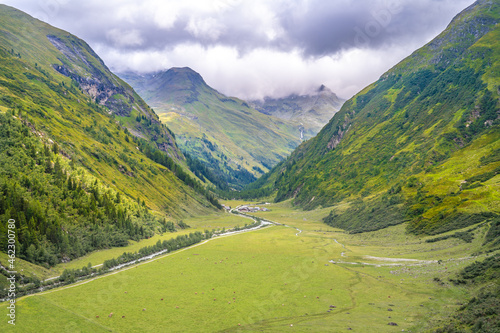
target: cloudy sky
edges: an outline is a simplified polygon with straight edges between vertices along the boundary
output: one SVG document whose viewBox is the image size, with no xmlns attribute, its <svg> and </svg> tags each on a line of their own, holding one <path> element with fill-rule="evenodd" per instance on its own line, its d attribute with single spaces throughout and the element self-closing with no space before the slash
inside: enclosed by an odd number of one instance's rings
<svg viewBox="0 0 500 333">
<path fill-rule="evenodd" d="M 187 66 L 200 73 L 208 84 L 225 94 L 246 99 L 261 98 L 265 96 L 281 97 L 293 93 L 307 93 L 323 84 L 344 98 L 350 97 L 375 80 L 387 70 L 440 33 L 457 13 L 472 4 L 472 0 L 214 0 L 1 0 L 0 3 L 11 5 L 55 26 L 66 30 L 87 41 L 113 71 L 147 72 Z"/>
</svg>

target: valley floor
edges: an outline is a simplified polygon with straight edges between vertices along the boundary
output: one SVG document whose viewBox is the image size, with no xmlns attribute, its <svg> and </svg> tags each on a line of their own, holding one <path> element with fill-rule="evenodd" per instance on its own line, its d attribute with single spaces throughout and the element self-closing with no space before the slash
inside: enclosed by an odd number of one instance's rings
<svg viewBox="0 0 500 333">
<path fill-rule="evenodd" d="M 293 209 L 289 203 L 266 205 L 271 211 L 252 214 L 282 224 L 227 237 L 218 237 L 205 243 L 172 253 L 145 263 L 82 283 L 18 299 L 16 306 L 16 324 L 12 331 L 27 332 L 236 332 L 242 331 L 287 332 L 342 332 L 349 330 L 360 332 L 378 332 L 425 331 L 456 310 L 468 297 L 468 290 L 448 284 L 446 279 L 479 258 L 471 256 L 480 246 L 485 231 L 479 227 L 471 244 L 455 238 L 427 244 L 424 238 L 406 234 L 404 225 L 362 234 L 346 234 L 322 223 L 320 219 L 329 213 L 328 209 L 307 212 Z M 232 214 L 222 214 L 215 216 L 185 220 L 192 227 L 189 231 L 211 227 L 229 228 L 251 222 Z M 115 250 L 108 250 L 79 261 L 79 268 L 90 259 L 94 265 L 112 256 Z M 0 305 L 3 311 L 1 327 L 7 326 L 6 303 Z M 240 203 L 226 202 L 233 207 Z"/>
</svg>

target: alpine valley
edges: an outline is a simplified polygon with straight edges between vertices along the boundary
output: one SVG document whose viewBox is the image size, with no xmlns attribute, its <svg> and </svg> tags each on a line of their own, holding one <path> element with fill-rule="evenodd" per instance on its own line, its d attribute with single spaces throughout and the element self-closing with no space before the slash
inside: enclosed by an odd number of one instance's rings
<svg viewBox="0 0 500 333">
<path fill-rule="evenodd" d="M 255 180 L 289 155 L 303 140 L 315 135 L 329 120 L 338 109 L 343 101 L 325 87 L 310 96 L 291 96 L 287 99 L 276 100 L 267 98 L 262 103 L 258 101 L 251 103 L 224 95 L 207 85 L 201 75 L 189 68 L 172 68 L 166 71 L 148 74 L 122 73 L 118 75 L 129 83 L 154 109 L 162 121 L 173 130 L 180 148 L 186 153 L 203 162 L 219 180 L 214 185 L 223 190 L 231 188 L 239 189 Z"/>
<path fill-rule="evenodd" d="M 500 325 L 500 15 L 500 0 L 479 0 L 458 14 L 444 31 L 346 102 L 321 83 L 310 93 L 250 102 L 227 96 L 210 87 L 198 73 L 184 66 L 153 73 L 113 73 L 85 41 L 10 7 L 0 4 L 0 283 L 1 330 L 25 332 L 375 332 L 497 332 Z"/>
</svg>

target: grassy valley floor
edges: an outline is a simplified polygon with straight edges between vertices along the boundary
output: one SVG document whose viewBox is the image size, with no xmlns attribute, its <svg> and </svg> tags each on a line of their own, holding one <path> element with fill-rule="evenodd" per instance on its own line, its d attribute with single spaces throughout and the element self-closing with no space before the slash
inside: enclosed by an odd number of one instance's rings
<svg viewBox="0 0 500 333">
<path fill-rule="evenodd" d="M 306 212 L 294 209 L 286 202 L 265 206 L 272 211 L 254 214 L 282 224 L 231 236 L 218 237 L 200 245 L 166 255 L 160 258 L 82 283 L 19 299 L 16 308 L 16 324 L 12 331 L 27 332 L 149 332 L 158 331 L 181 332 L 236 332 L 240 331 L 291 332 L 343 332 L 349 329 L 359 332 L 378 332 L 425 331 L 456 310 L 468 298 L 468 289 L 448 284 L 446 279 L 477 259 L 469 256 L 480 247 L 485 231 L 481 228 L 476 229 L 474 240 L 470 243 L 454 238 L 427 244 L 424 238 L 406 234 L 403 225 L 363 234 L 347 234 L 319 222 L 329 213 L 329 209 Z M 184 221 L 195 228 L 242 226 L 247 220 L 227 214 Z M 95 254 L 96 264 L 106 256 Z M 1 307 L 5 317 L 5 302 Z M 233 207 L 237 203 L 227 202 Z"/>
</svg>

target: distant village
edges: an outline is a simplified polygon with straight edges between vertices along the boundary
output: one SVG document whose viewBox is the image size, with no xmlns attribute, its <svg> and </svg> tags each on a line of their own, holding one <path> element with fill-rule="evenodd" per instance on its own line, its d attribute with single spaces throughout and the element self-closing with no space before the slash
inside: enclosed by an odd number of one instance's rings
<svg viewBox="0 0 500 333">
<path fill-rule="evenodd" d="M 265 212 L 270 211 L 270 209 L 263 207 L 253 206 L 253 207 L 245 205 L 244 205 L 237 207 L 234 209 L 241 213 L 247 213 L 260 212 L 258 211 Z M 222 205 L 224 209 L 230 211 L 231 209 L 231 207 L 230 206 Z"/>
<path fill-rule="evenodd" d="M 242 213 L 249 213 L 261 211 L 265 212 L 269 211 L 269 209 L 264 207 L 255 207 L 245 206 L 241 206 L 237 208 L 238 211 Z"/>
</svg>

